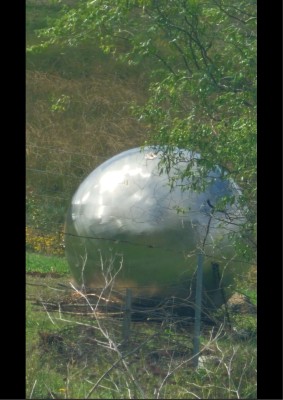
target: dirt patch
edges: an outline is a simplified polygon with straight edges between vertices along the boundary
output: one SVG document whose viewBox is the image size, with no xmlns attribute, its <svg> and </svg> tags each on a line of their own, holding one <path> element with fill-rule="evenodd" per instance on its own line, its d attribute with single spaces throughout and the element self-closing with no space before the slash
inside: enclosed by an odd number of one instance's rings
<svg viewBox="0 0 283 400">
<path fill-rule="evenodd" d="M 244 295 L 239 293 L 235 293 L 228 301 L 227 303 L 229 310 L 235 313 L 248 314 L 255 314 L 257 309 L 257 307 L 251 303 L 251 302 L 248 297 Z"/>
</svg>

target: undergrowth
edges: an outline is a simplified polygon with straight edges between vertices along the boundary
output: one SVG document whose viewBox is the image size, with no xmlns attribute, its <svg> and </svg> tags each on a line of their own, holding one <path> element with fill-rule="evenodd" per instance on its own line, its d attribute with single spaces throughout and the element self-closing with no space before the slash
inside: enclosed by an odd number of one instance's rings
<svg viewBox="0 0 283 400">
<path fill-rule="evenodd" d="M 64 258 L 27 254 L 27 263 L 30 270 L 60 272 L 60 278 L 54 279 L 50 273 L 44 280 L 28 274 L 27 284 L 27 398 L 34 398 L 164 398 L 256 398 L 256 315 L 252 313 L 233 312 L 230 308 L 231 327 L 226 323 L 224 310 L 219 310 L 214 324 L 202 323 L 199 364 L 197 370 L 192 362 L 194 325 L 184 319 L 166 312 L 160 322 L 153 319 L 146 321 L 133 320 L 130 327 L 129 339 L 125 342 L 123 327 L 123 306 L 114 313 L 101 311 L 99 297 L 94 301 L 84 293 L 72 286 L 71 280 L 66 272 L 66 264 Z"/>
</svg>

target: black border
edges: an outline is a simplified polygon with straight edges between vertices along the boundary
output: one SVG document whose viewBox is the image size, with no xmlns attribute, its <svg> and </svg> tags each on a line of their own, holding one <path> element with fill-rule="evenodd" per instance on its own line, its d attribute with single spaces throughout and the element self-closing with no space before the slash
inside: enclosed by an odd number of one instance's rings
<svg viewBox="0 0 283 400">
<path fill-rule="evenodd" d="M 1 107 L 2 123 L 2 150 L 1 154 L 2 168 L 1 212 L 2 222 L 2 237 L 1 294 L 1 374 L 0 399 L 25 399 L 25 393 L 25 2 L 3 2 L 1 15 L 3 19 L 2 28 L 1 74 L 3 86 Z"/>
<path fill-rule="evenodd" d="M 282 124 L 280 124 L 282 113 L 282 91 L 280 103 L 280 88 L 282 89 L 282 36 L 282 4 L 268 3 L 263 1 L 258 3 L 259 20 L 258 35 L 258 218 L 259 222 L 258 229 L 258 375 L 258 399 L 282 399 L 282 249 L 282 229 L 280 233 L 280 221 L 282 226 L 282 173 Z"/>
<path fill-rule="evenodd" d="M 281 37 L 282 13 L 275 3 L 258 2 L 259 19 L 258 60 L 259 90 L 258 95 L 258 213 L 259 217 L 258 278 L 258 399 L 282 399 L 282 257 L 282 236 L 277 228 L 282 220 L 282 197 L 279 183 L 283 183 L 280 175 L 282 155 L 282 128 L 276 117 L 282 116 L 282 103 L 278 94 L 282 85 L 282 64 L 280 54 L 282 50 Z M 2 124 L 2 179 L 3 185 L 1 193 L 3 222 L 2 249 L 3 247 L 1 296 L 2 303 L 1 346 L 2 352 L 0 396 L 3 399 L 25 399 L 25 217 L 25 61 L 25 13 L 24 2 L 5 2 L 6 10 L 1 12 L 6 24 L 3 24 L 2 41 L 6 46 L 2 47 L 2 81 L 4 88 L 1 107 L 4 120 Z"/>
</svg>

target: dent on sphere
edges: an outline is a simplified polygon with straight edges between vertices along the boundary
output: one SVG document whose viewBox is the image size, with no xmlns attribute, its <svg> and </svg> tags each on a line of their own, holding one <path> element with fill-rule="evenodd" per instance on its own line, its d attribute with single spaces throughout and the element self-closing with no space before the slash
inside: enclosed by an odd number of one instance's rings
<svg viewBox="0 0 283 400">
<path fill-rule="evenodd" d="M 134 296 L 143 296 L 147 298 L 161 298 L 172 296 L 188 298 L 190 290 L 190 283 L 196 270 L 196 256 L 198 248 L 204 244 L 204 286 L 206 294 L 215 305 L 222 304 L 222 299 L 211 266 L 211 262 L 218 262 L 222 268 L 222 283 L 226 286 L 231 283 L 235 272 L 243 267 L 240 263 L 233 262 L 233 248 L 229 242 L 228 235 L 239 223 L 240 217 L 235 204 L 229 207 L 223 212 L 212 212 L 214 204 L 224 195 L 239 196 L 239 189 L 232 180 L 222 180 L 220 170 L 211 171 L 208 177 L 209 183 L 205 192 L 183 191 L 178 183 L 171 191 L 167 173 L 159 173 L 160 154 L 155 154 L 152 148 L 136 148 L 124 152 L 108 160 L 93 171 L 81 184 L 74 195 L 66 218 L 65 233 L 66 255 L 73 277 L 77 283 L 92 287 L 101 287 L 122 267 L 115 279 L 114 289 L 121 290 L 131 286 Z M 182 151 L 186 161 L 201 157 L 198 154 Z M 186 166 L 184 161 L 173 167 L 181 172 Z"/>
</svg>

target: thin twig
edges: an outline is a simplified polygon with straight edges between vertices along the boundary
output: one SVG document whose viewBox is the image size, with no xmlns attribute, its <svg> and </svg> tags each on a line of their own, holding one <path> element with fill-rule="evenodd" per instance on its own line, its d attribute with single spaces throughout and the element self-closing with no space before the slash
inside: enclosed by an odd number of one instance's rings
<svg viewBox="0 0 283 400">
<path fill-rule="evenodd" d="M 35 381 L 32 388 L 30 395 L 30 400 L 32 398 L 33 392 L 37 382 L 37 380 L 35 380 Z"/>
<path fill-rule="evenodd" d="M 43 300 L 41 299 L 40 298 L 43 307 L 47 314 L 49 318 L 52 323 L 52 324 L 56 326 L 56 324 L 51 317 L 47 309 L 44 304 Z"/>
</svg>

